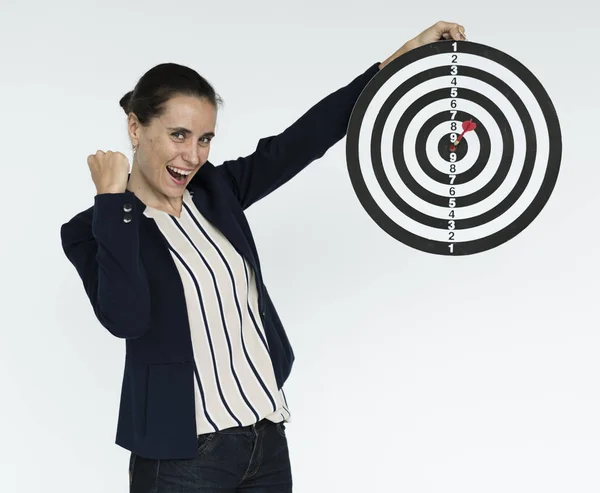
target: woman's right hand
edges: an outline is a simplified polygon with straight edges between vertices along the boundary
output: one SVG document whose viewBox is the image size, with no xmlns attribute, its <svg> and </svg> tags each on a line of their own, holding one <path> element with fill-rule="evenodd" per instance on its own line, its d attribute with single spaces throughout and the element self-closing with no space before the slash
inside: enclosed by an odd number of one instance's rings
<svg viewBox="0 0 600 493">
<path fill-rule="evenodd" d="M 96 187 L 97 194 L 112 193 L 124 193 L 127 187 L 129 170 L 129 162 L 127 157 L 123 153 L 110 151 L 105 152 L 100 150 L 93 154 L 88 156 L 87 160 L 93 181 Z"/>
</svg>

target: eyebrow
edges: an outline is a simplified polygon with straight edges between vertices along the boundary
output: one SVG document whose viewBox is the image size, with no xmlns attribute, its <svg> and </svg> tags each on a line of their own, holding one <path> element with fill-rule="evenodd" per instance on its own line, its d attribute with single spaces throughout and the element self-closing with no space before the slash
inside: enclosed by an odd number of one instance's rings
<svg viewBox="0 0 600 493">
<path fill-rule="evenodd" d="M 168 130 L 173 131 L 177 131 L 186 134 L 192 134 L 192 131 L 183 127 L 167 127 Z M 216 137 L 214 132 L 205 132 L 202 136 L 203 137 L 208 136 L 212 137 Z"/>
</svg>

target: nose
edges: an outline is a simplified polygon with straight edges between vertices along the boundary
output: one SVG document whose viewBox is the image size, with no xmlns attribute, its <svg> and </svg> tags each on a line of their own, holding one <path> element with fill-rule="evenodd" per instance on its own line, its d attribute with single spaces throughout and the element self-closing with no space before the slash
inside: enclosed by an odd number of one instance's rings
<svg viewBox="0 0 600 493">
<path fill-rule="evenodd" d="M 190 143 L 183 153 L 184 160 L 194 167 L 198 165 L 200 161 L 200 159 L 197 145 Z"/>
</svg>

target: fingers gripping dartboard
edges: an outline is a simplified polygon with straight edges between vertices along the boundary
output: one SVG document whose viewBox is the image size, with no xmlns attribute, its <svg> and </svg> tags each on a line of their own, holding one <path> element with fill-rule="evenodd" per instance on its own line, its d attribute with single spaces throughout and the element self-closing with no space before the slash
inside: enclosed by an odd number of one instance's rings
<svg viewBox="0 0 600 493">
<path fill-rule="evenodd" d="M 551 100 L 541 84 L 529 70 L 511 56 L 491 47 L 468 41 L 440 41 L 419 47 L 395 59 L 374 76 L 358 98 L 349 121 L 346 144 L 348 169 L 352 185 L 362 206 L 379 227 L 399 241 L 413 248 L 429 253 L 453 256 L 474 254 L 497 247 L 516 236 L 530 224 L 545 206 L 557 181 L 562 151 L 561 132 L 557 115 Z"/>
</svg>

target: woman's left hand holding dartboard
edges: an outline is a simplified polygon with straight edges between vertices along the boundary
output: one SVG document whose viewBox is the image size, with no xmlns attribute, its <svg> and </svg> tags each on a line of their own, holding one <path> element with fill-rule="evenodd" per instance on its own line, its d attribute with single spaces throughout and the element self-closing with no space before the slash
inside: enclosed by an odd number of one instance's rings
<svg viewBox="0 0 600 493">
<path fill-rule="evenodd" d="M 458 41 L 462 41 L 466 40 L 465 31 L 464 27 L 460 24 L 442 21 L 439 21 L 415 37 L 408 41 L 401 47 L 383 62 L 379 66 L 379 70 L 395 59 L 413 49 L 434 42 L 444 40 L 453 39 Z"/>
</svg>

